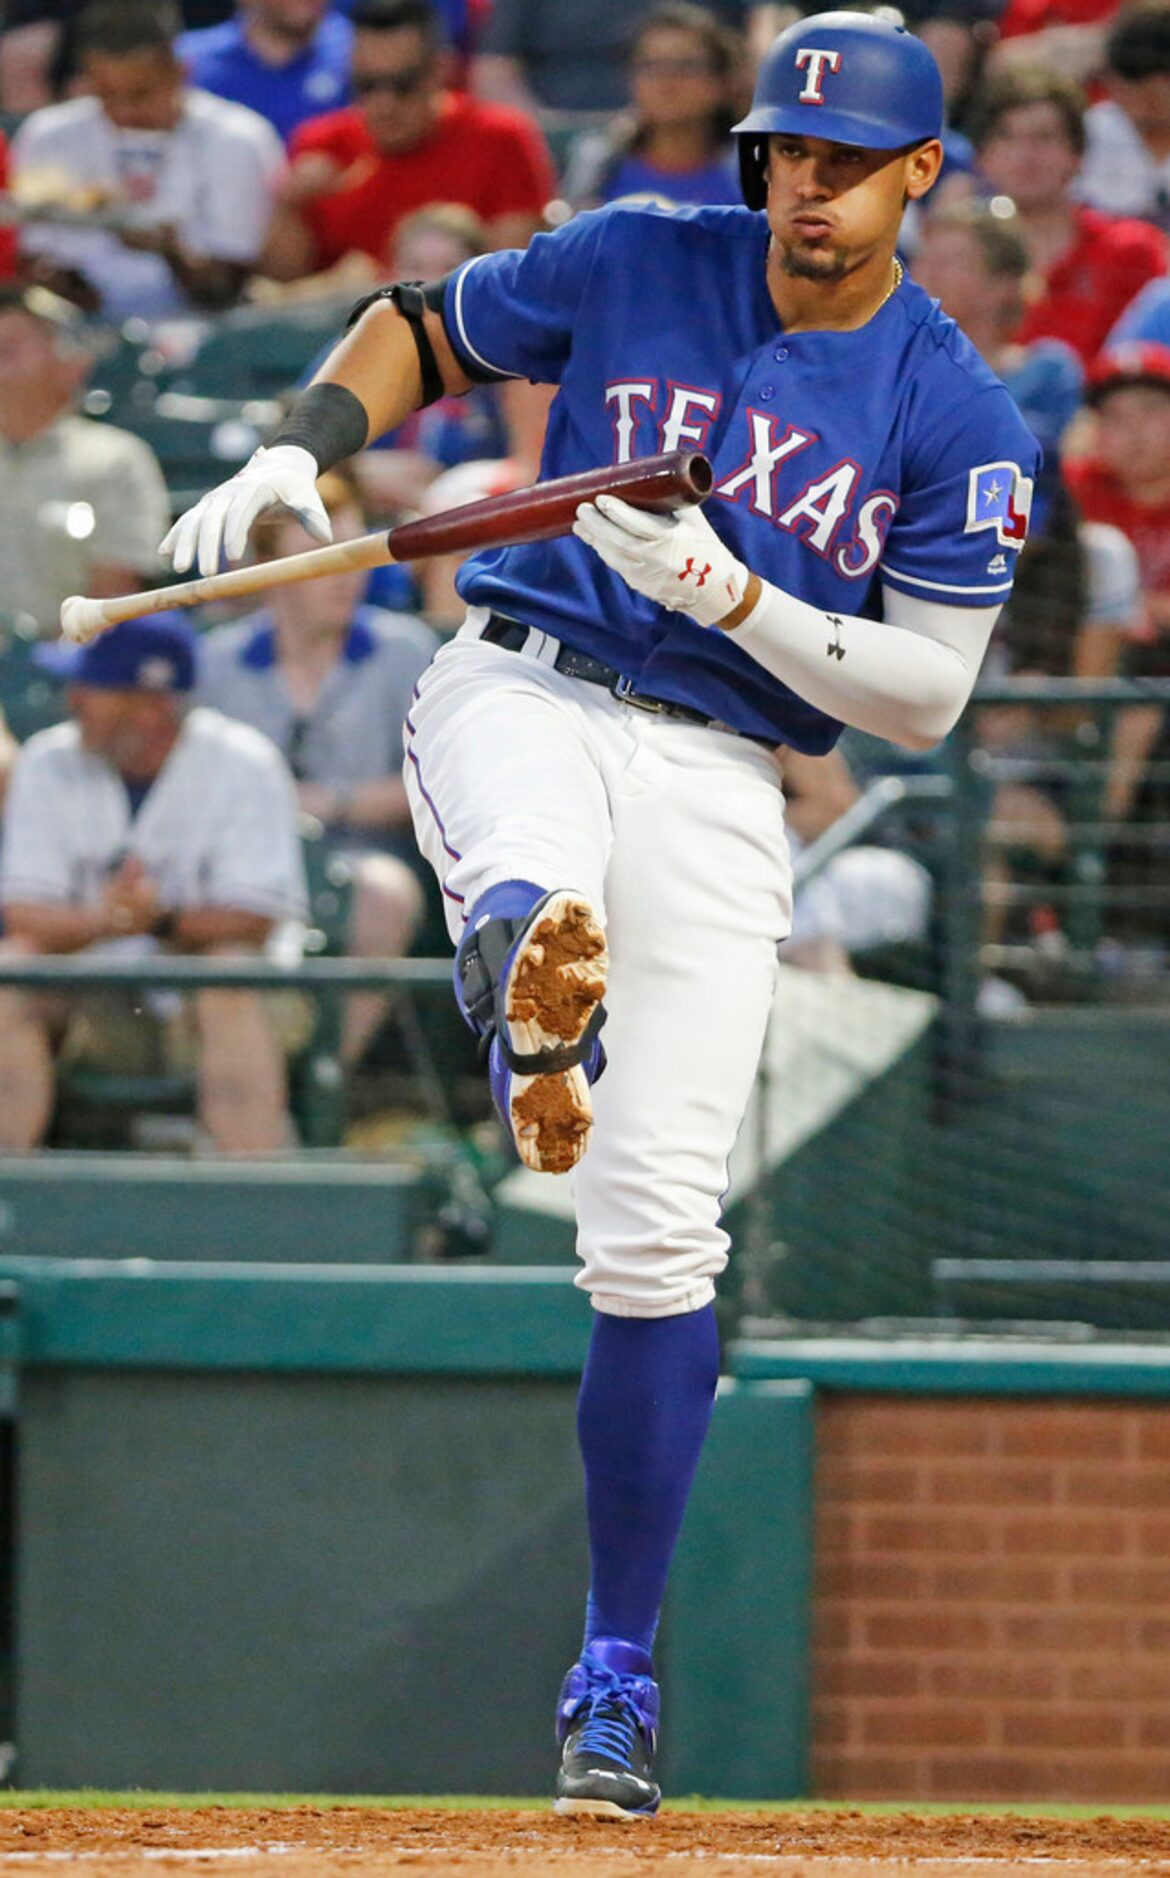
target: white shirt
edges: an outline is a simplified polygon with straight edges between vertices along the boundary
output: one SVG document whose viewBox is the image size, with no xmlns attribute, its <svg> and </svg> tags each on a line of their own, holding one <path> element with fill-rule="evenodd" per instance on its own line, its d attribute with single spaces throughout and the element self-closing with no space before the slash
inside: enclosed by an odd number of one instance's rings
<svg viewBox="0 0 1170 1878">
<path fill-rule="evenodd" d="M 168 910 L 210 905 L 237 908 L 280 921 L 305 917 L 306 899 L 293 781 L 275 746 L 259 732 L 199 706 L 187 714 L 178 742 L 135 816 L 120 776 L 103 758 L 84 751 L 76 724 L 63 723 L 32 736 L 19 753 L 10 783 L 0 853 L 0 902 L 91 906 L 100 902 L 106 881 L 129 854 L 138 857 L 158 888 L 160 904 Z"/>
<path fill-rule="evenodd" d="M 93 191 L 136 227 L 174 226 L 185 246 L 200 257 L 250 264 L 258 257 L 271 217 L 275 184 L 284 166 L 284 149 L 274 128 L 255 111 L 192 88 L 185 93 L 180 121 L 174 132 L 125 131 L 113 126 L 94 97 L 80 97 L 34 111 L 18 130 L 12 145 L 12 186 L 29 188 L 36 176 L 61 195 Z M 114 321 L 136 316 L 151 320 L 190 311 L 190 303 L 163 258 L 125 248 L 112 231 L 31 223 L 22 231 L 22 248 L 80 270 L 101 294 L 103 314 Z"/>
<path fill-rule="evenodd" d="M 1105 213 L 1150 219 L 1165 228 L 1170 226 L 1170 158 L 1156 159 L 1121 106 L 1110 99 L 1092 105 L 1086 117 L 1087 150 L 1074 188 L 1078 198 Z"/>
<path fill-rule="evenodd" d="M 1086 564 L 1086 598 L 1085 621 L 1086 626 L 1118 628 L 1126 637 L 1142 637 L 1145 629 L 1139 561 L 1133 545 L 1120 529 L 1110 524 L 1082 520 L 1077 529 Z"/>
</svg>

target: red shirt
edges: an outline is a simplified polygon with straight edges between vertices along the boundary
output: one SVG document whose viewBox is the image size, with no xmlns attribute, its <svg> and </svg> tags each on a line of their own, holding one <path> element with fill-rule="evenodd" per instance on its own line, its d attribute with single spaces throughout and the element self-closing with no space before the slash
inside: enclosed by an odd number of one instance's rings
<svg viewBox="0 0 1170 1878">
<path fill-rule="evenodd" d="M 1076 209 L 1077 240 L 1047 271 L 1044 297 L 1030 306 L 1015 336 L 1021 344 L 1041 338 L 1060 338 L 1073 347 L 1087 364 L 1096 354 L 1122 311 L 1149 280 L 1167 273 L 1170 254 L 1165 236 L 1151 224 L 1134 219 L 1111 217 L 1091 208 Z"/>
<path fill-rule="evenodd" d="M 0 228 L 0 279 L 10 279 L 16 272 L 18 252 L 18 237 L 16 228 Z M 9 145 L 4 133 L 0 130 L 0 190 L 7 191 L 9 184 Z"/>
<path fill-rule="evenodd" d="M 394 229 L 405 216 L 436 201 L 455 202 L 474 209 L 487 223 L 510 214 L 539 217 L 558 186 L 543 135 L 531 120 L 513 108 L 450 92 L 444 94 L 441 115 L 433 130 L 413 149 L 393 154 L 379 153 L 358 109 L 351 107 L 311 119 L 299 128 L 289 144 L 292 160 L 306 152 L 325 152 L 346 171 L 339 188 L 307 204 L 301 212 L 316 244 L 315 267 L 328 267 L 348 253 L 360 250 L 383 264 Z"/>
<path fill-rule="evenodd" d="M 1155 506 L 1138 502 L 1123 489 L 1110 471 L 1094 458 L 1086 457 L 1067 462 L 1062 468 L 1065 479 L 1086 520 L 1112 523 L 1129 538 L 1138 556 L 1143 589 L 1149 597 L 1170 601 L 1170 501 Z"/>
<path fill-rule="evenodd" d="M 1117 0 L 1010 0 L 998 22 L 999 35 L 1004 38 L 1029 34 L 1051 27 L 1094 24 L 1110 18 L 1117 11 Z"/>
</svg>

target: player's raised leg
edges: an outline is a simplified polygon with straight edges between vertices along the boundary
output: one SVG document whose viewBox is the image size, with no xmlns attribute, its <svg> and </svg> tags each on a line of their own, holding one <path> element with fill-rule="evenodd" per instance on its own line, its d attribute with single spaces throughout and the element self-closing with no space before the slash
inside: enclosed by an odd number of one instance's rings
<svg viewBox="0 0 1170 1878">
<path fill-rule="evenodd" d="M 573 687 L 544 664 L 462 636 L 426 673 L 408 723 L 407 780 L 420 846 L 438 874 L 456 950 L 455 987 L 459 1006 L 470 1027 L 484 1040 L 493 1098 L 525 1164 L 537 1171 L 566 1173 L 584 1153 L 592 1120 L 590 1088 L 605 1061 L 600 1041 L 607 966 L 602 885 L 610 838 L 608 807 L 585 715 L 574 702 Z"/>
</svg>

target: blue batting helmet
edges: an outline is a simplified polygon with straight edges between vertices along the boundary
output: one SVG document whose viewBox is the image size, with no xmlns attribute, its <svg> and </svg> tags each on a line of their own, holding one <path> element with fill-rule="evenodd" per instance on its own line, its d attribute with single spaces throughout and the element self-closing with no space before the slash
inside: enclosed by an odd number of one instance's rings
<svg viewBox="0 0 1170 1878">
<path fill-rule="evenodd" d="M 890 151 L 940 137 L 943 124 L 942 78 L 931 51 L 903 26 L 873 15 L 843 10 L 808 16 L 779 35 L 761 62 L 749 115 L 734 127 L 739 145 L 742 191 L 749 208 L 764 207 L 767 139 L 773 133 L 818 137 L 845 144 Z"/>
</svg>

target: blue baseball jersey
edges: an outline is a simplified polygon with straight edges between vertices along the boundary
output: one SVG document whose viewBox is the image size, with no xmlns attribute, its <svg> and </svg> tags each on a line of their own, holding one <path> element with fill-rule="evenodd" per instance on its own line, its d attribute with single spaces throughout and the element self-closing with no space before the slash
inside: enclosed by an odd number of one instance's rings
<svg viewBox="0 0 1170 1878">
<path fill-rule="evenodd" d="M 185 33 L 178 39 L 177 50 L 194 85 L 255 110 L 271 122 L 286 142 L 301 123 L 314 116 L 339 108 L 349 102 L 353 29 L 348 19 L 332 12 L 325 15 L 310 46 L 283 65 L 275 66 L 260 58 L 251 48 L 239 16 L 219 25 Z"/>
<path fill-rule="evenodd" d="M 719 535 L 763 580 L 825 610 L 880 619 L 883 585 L 950 605 L 988 607 L 1007 599 L 1025 529 L 1039 450 L 1005 389 L 954 323 L 908 278 L 861 330 L 785 333 L 764 278 L 769 235 L 765 216 L 738 206 L 675 210 L 618 205 L 580 216 L 527 248 L 476 258 L 450 276 L 443 301 L 445 328 L 469 376 L 556 383 L 541 467 L 542 480 L 677 448 L 702 450 L 712 461 L 716 483 L 703 511 Z M 476 554 L 458 579 L 463 598 L 540 628 L 618 669 L 646 694 L 691 706 L 740 731 L 816 754 L 832 748 L 843 726 L 772 677 L 733 640 L 637 595 L 584 544 L 571 537 Z"/>
</svg>

